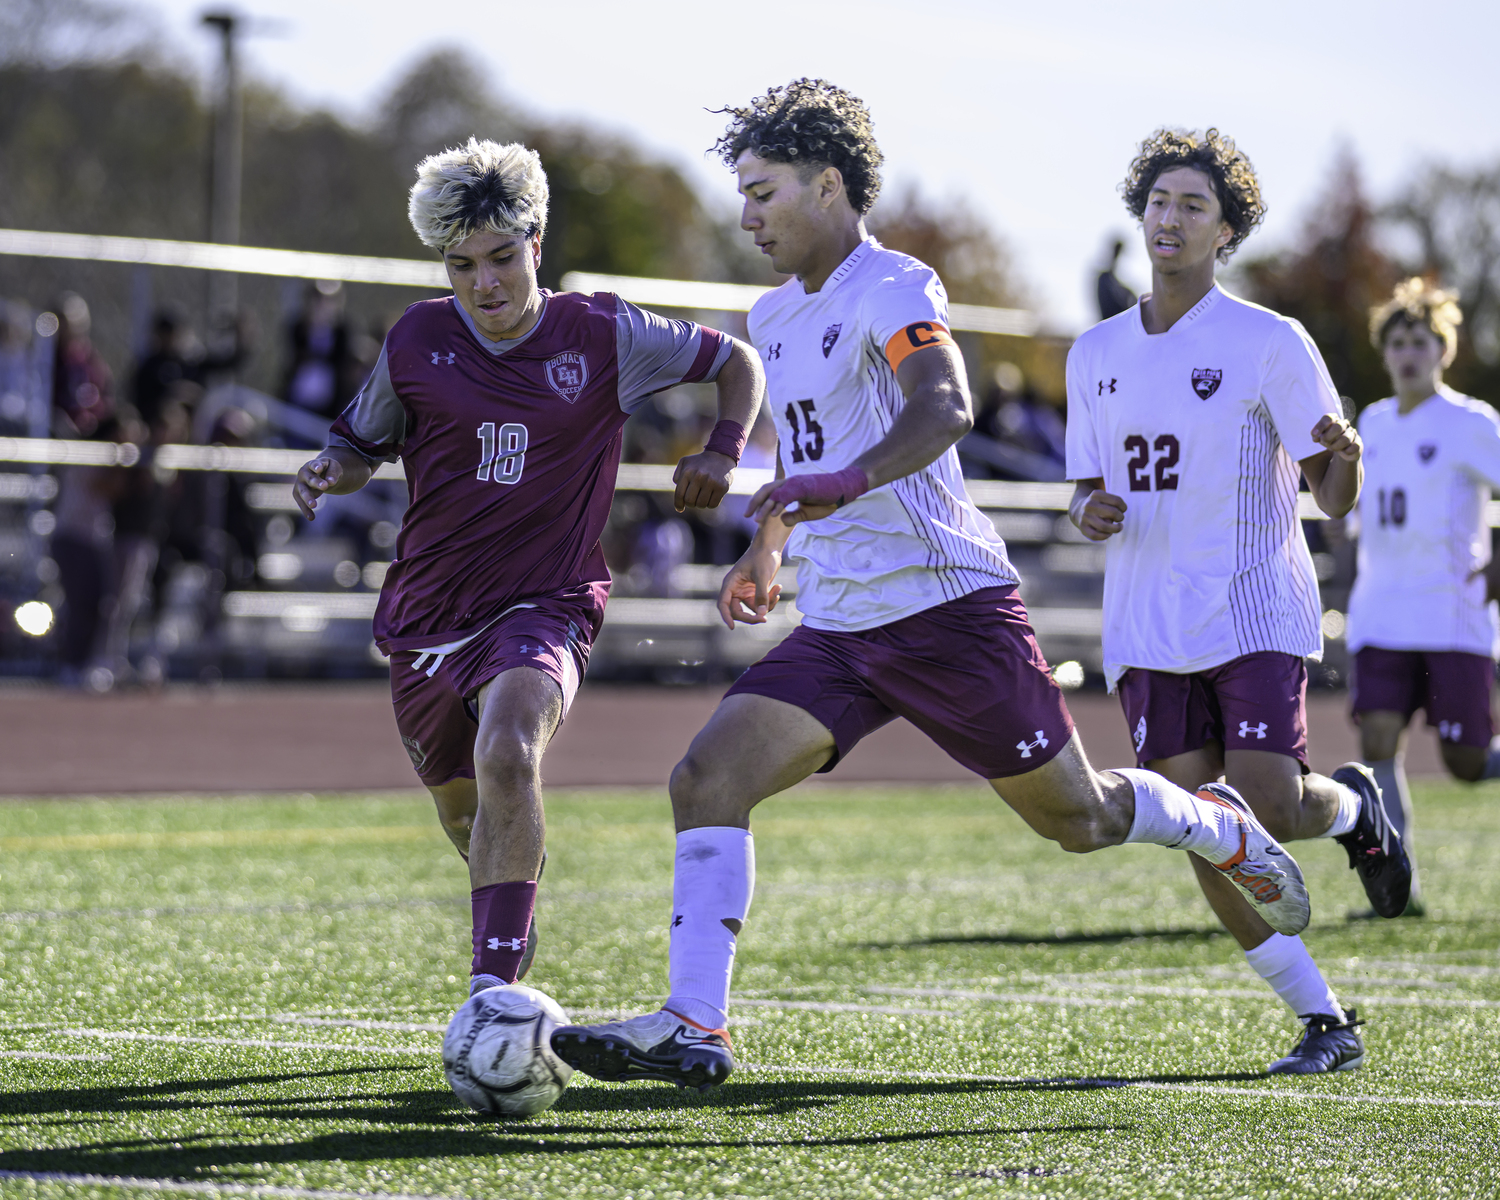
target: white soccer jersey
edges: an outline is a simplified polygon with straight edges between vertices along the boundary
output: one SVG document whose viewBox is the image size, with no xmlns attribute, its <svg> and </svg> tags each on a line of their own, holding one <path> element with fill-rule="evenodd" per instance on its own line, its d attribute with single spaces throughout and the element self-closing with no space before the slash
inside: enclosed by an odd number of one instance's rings
<svg viewBox="0 0 1500 1200">
<path fill-rule="evenodd" d="M 1473 576 L 1491 560 L 1491 538 L 1484 511 L 1492 486 L 1500 486 L 1500 418 L 1489 405 L 1444 388 L 1403 416 L 1395 399 L 1382 400 L 1365 410 L 1358 425 L 1365 444 L 1365 481 L 1359 504 L 1360 527 L 1358 574 L 1349 604 L 1347 638 L 1351 652 L 1367 645 L 1396 650 L 1462 651 L 1491 656 L 1497 647 L 1496 607 L 1485 602 L 1485 579 Z"/>
<path fill-rule="evenodd" d="M 1300 460 L 1323 452 L 1310 433 L 1321 416 L 1340 412 L 1339 399 L 1314 343 L 1297 322 L 1225 293 L 1217 286 L 1163 335 L 1147 335 L 1137 306 L 1084 332 L 1068 355 L 1067 475 L 1072 479 L 1103 478 L 1105 489 L 1127 501 L 1122 532 L 1107 540 L 1103 628 L 1105 671 L 1111 687 L 1131 667 L 1190 674 L 1262 650 L 1317 658 L 1321 653 L 1320 602 L 1314 567 L 1297 515 Z"/>
<path fill-rule="evenodd" d="M 757 301 L 748 318 L 749 335 L 764 362 L 781 463 L 787 474 L 837 472 L 885 437 L 906 402 L 893 373 L 903 357 L 935 337 L 945 338 L 948 320 L 946 294 L 934 270 L 869 238 L 848 256 L 817 293 L 807 294 L 795 278 Z M 798 560 L 798 607 L 810 628 L 847 632 L 877 627 L 983 588 L 1019 582 L 998 533 L 968 498 L 955 449 L 951 448 L 928 467 L 871 491 L 824 519 L 795 526 L 785 554 Z"/>
</svg>

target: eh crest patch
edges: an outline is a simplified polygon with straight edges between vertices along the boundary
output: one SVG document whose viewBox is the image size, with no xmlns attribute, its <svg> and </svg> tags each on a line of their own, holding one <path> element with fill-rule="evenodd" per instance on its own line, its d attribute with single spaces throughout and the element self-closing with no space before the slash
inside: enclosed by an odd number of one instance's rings
<svg viewBox="0 0 1500 1200">
<path fill-rule="evenodd" d="M 554 392 L 571 405 L 588 382 L 589 375 L 586 357 L 580 352 L 564 352 L 545 362 L 543 372 L 547 382 Z"/>
</svg>

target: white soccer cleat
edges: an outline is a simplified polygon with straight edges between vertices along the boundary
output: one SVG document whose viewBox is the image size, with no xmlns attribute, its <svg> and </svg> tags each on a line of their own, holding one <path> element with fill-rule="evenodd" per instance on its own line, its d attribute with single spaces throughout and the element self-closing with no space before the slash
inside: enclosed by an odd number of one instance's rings
<svg viewBox="0 0 1500 1200">
<path fill-rule="evenodd" d="M 562 1026 L 553 1031 L 551 1043 L 554 1053 L 572 1067 L 603 1081 L 663 1080 L 702 1091 L 727 1079 L 735 1067 L 727 1031 L 707 1028 L 665 1009 L 657 1012 L 592 1026 Z"/>
<path fill-rule="evenodd" d="M 1240 825 L 1240 848 L 1228 861 L 1210 864 L 1229 879 L 1274 930 L 1288 936 L 1299 934 L 1310 922 L 1310 902 L 1298 864 L 1261 824 L 1239 793 L 1225 784 L 1209 783 L 1198 789 L 1197 798 L 1223 805 L 1235 815 Z"/>
</svg>

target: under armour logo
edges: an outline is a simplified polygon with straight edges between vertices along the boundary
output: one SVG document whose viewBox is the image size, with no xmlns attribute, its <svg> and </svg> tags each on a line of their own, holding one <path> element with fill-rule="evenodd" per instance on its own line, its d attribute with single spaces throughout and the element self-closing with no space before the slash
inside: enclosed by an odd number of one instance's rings
<svg viewBox="0 0 1500 1200">
<path fill-rule="evenodd" d="M 1241 738 L 1249 738 L 1252 734 L 1259 740 L 1264 740 L 1267 732 L 1267 724 L 1263 721 L 1252 727 L 1243 719 L 1240 723 L 1238 733 Z"/>
<path fill-rule="evenodd" d="M 1111 394 L 1116 393 L 1116 385 L 1118 381 L 1116 378 L 1111 378 L 1106 382 L 1102 380 L 1098 381 L 1098 394 L 1102 396 L 1106 390 Z"/>
<path fill-rule="evenodd" d="M 1463 726 L 1461 722 L 1441 721 L 1439 725 L 1440 740 L 1456 742 L 1462 737 Z"/>
<path fill-rule="evenodd" d="M 1023 740 L 1016 744 L 1016 748 L 1022 752 L 1020 757 L 1024 759 L 1030 758 L 1032 750 L 1039 748 L 1046 749 L 1050 743 L 1042 730 L 1036 730 L 1035 735 L 1036 740 L 1029 743 Z"/>
<path fill-rule="evenodd" d="M 516 952 L 525 948 L 527 938 L 516 938 L 505 940 L 497 938 L 490 938 L 487 943 L 488 949 L 495 950 L 506 948 Z"/>
<path fill-rule="evenodd" d="M 531 654 L 535 655 L 542 653 L 542 647 L 539 645 L 534 647 L 524 643 L 519 646 L 519 651 L 522 655 Z"/>
<path fill-rule="evenodd" d="M 1134 732 L 1134 740 L 1135 748 L 1139 753 L 1143 748 L 1147 733 L 1147 725 L 1145 717 L 1143 715 L 1139 720 Z"/>
<path fill-rule="evenodd" d="M 456 356 L 454 352 L 450 352 L 444 357 L 434 350 L 431 354 L 431 360 L 433 365 L 437 365 L 441 362 L 450 365 L 454 363 Z"/>
<path fill-rule="evenodd" d="M 766 354 L 766 359 L 780 359 L 782 345 L 780 342 L 771 344 L 767 347 Z"/>
</svg>

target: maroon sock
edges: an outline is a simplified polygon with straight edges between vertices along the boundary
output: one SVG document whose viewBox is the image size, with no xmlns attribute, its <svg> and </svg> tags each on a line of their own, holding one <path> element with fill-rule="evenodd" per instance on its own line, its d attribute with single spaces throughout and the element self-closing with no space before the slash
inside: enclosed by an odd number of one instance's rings
<svg viewBox="0 0 1500 1200">
<path fill-rule="evenodd" d="M 472 891 L 473 935 L 474 955 L 471 975 L 486 974 L 496 976 L 508 984 L 515 982 L 525 950 L 537 892 L 537 881 L 500 883 Z"/>
</svg>

